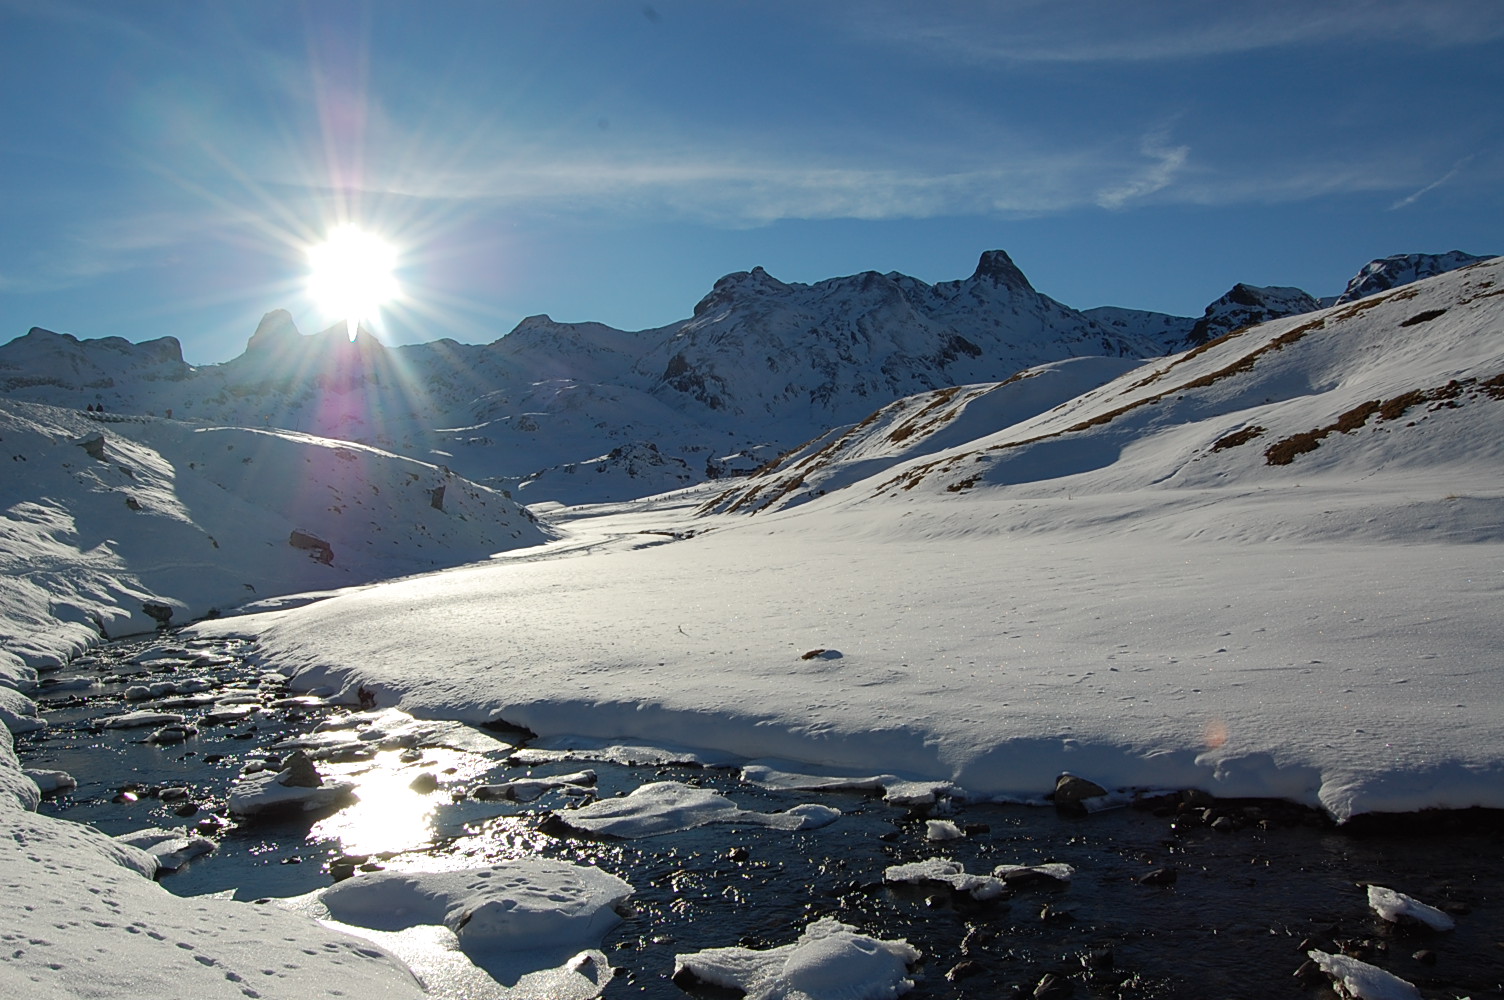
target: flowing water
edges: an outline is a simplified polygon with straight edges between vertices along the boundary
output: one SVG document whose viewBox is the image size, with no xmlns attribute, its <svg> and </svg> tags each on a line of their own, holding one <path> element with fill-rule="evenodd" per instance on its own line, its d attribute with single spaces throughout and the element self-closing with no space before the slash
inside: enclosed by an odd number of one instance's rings
<svg viewBox="0 0 1504 1000">
<path fill-rule="evenodd" d="M 1274 803 L 1161 802 L 1074 818 L 1040 807 L 951 802 L 945 814 L 967 832 L 963 839 L 928 842 L 926 815 L 860 793 L 776 793 L 742 782 L 737 769 L 525 756 L 438 746 L 374 747 L 318 765 L 359 782 L 358 803 L 334 812 L 266 822 L 221 825 L 227 791 L 248 761 L 285 754 L 274 745 L 356 710 L 285 697 L 276 680 L 246 663 L 240 643 L 195 641 L 167 660 L 144 657 L 161 639 L 103 647 L 48 679 L 39 697 L 51 728 L 16 740 L 26 767 L 69 771 L 79 787 L 47 799 L 41 810 L 118 834 L 152 826 L 215 829 L 216 850 L 161 878 L 164 886 L 182 895 L 231 890 L 241 899 L 300 894 L 368 869 L 436 869 L 540 855 L 598 866 L 635 886 L 628 914 L 602 945 L 618 973 L 604 996 L 686 997 L 671 979 L 676 954 L 734 945 L 761 949 L 791 943 L 809 921 L 828 914 L 882 939 L 904 938 L 923 951 L 911 997 L 1248 998 L 1332 996 L 1326 979 L 1296 977 L 1308 946 L 1345 950 L 1415 983 L 1427 999 L 1504 996 L 1504 827 L 1495 815 L 1462 815 L 1368 833 L 1334 829 L 1311 813 Z M 555 791 L 529 803 L 481 802 L 454 792 L 479 784 L 576 771 L 594 769 L 602 799 L 653 781 L 673 780 L 721 790 L 744 809 L 770 812 L 813 801 L 842 810 L 834 825 L 798 832 L 729 823 L 635 841 L 579 836 L 547 820 L 579 801 L 579 789 Z M 1066 861 L 1076 872 L 1065 886 L 1014 889 L 1004 898 L 982 903 L 938 885 L 886 885 L 886 867 L 935 856 L 963 862 L 967 872 L 985 874 L 997 865 Z M 198 724 L 199 733 L 175 745 L 146 742 L 147 729 L 100 729 L 99 718 L 163 703 L 124 694 L 152 684 L 210 688 L 171 707 Z M 1391 927 L 1368 911 L 1364 883 L 1387 885 L 1455 913 L 1457 929 L 1442 934 Z M 206 720 L 210 700 L 238 694 L 243 716 Z M 734 994 L 685 984 L 703 997 Z"/>
</svg>

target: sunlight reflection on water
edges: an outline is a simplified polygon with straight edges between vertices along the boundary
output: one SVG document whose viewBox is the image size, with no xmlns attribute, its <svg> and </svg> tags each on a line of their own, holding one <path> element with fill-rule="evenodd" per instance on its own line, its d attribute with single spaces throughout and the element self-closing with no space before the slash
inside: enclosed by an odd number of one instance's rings
<svg viewBox="0 0 1504 1000">
<path fill-rule="evenodd" d="M 467 783 L 495 764 L 480 755 L 440 748 L 426 750 L 419 761 L 404 763 L 402 750 L 381 751 L 372 760 L 350 765 L 324 765 L 329 774 L 357 782 L 354 803 L 317 822 L 308 833 L 310 841 L 336 840 L 347 855 L 371 855 L 411 851 L 431 846 L 439 835 L 435 820 L 438 809 L 451 801 L 451 787 Z M 421 775 L 433 775 L 439 787 L 423 792 L 412 786 Z"/>
</svg>

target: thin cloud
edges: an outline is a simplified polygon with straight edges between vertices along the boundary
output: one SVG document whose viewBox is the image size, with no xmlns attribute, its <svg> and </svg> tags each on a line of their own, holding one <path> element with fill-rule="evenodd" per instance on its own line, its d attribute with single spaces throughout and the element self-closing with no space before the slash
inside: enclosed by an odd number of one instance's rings
<svg viewBox="0 0 1504 1000">
<path fill-rule="evenodd" d="M 1472 160 L 1474 156 L 1470 155 L 1460 160 L 1442 176 L 1405 197 L 1398 200 L 1388 207 L 1391 211 L 1405 208 L 1414 203 L 1423 196 L 1435 189 L 1444 185 L 1452 180 L 1466 164 Z"/>
<path fill-rule="evenodd" d="M 208 212 L 154 212 L 110 217 L 98 216 L 65 232 L 53 242 L 33 248 L 28 258 L 0 274 L 0 291 L 13 294 L 33 294 L 68 290 L 107 276 L 124 273 L 159 264 L 175 250 L 223 227 L 223 220 Z"/>
<path fill-rule="evenodd" d="M 1141 145 L 1141 153 L 1153 161 L 1124 182 L 1101 191 L 1096 197 L 1095 202 L 1103 208 L 1117 209 L 1132 201 L 1143 198 L 1167 188 L 1183 168 L 1190 153 L 1189 146 L 1168 146 L 1164 134 L 1154 134 L 1146 137 Z"/>
<path fill-rule="evenodd" d="M 1400 5 L 1380 0 L 1328 0 L 1320 4 L 1291 0 L 1208 4 L 1201 0 L 1132 4 L 1114 0 L 1079 0 L 1069 5 L 1038 0 L 1016 0 L 1007 3 L 941 8 L 926 6 L 921 17 L 910 5 L 874 6 L 854 29 L 871 39 L 907 46 L 918 43 L 976 60 L 1028 63 L 1078 63 L 1133 62 L 1203 58 L 1297 46 L 1386 41 L 1437 46 L 1472 46 L 1504 37 L 1504 5 L 1436 0 L 1421 4 Z"/>
</svg>

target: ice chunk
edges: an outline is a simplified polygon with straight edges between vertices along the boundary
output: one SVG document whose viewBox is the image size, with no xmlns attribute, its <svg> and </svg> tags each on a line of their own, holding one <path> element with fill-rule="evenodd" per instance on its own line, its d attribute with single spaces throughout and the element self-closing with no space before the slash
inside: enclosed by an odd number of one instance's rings
<svg viewBox="0 0 1504 1000">
<path fill-rule="evenodd" d="M 310 811 L 330 806 L 343 805 L 353 797 L 355 783 L 347 780 L 326 779 L 319 786 L 285 785 L 279 780 L 290 774 L 288 770 L 275 773 L 268 770 L 245 776 L 230 788 L 229 809 L 232 814 L 243 817 L 251 817 L 271 812 L 296 811 Z"/>
<path fill-rule="evenodd" d="M 562 816 L 569 825 L 593 832 L 631 839 L 677 832 L 715 823 L 737 822 L 758 824 L 786 830 L 812 829 L 835 821 L 841 814 L 839 810 L 824 805 L 804 804 L 779 813 L 763 813 L 744 810 L 717 791 L 694 787 L 676 782 L 658 782 L 641 786 L 625 797 L 601 800 Z"/>
<path fill-rule="evenodd" d="M 1421 902 L 1403 893 L 1376 885 L 1369 885 L 1367 892 L 1369 906 L 1384 920 L 1394 923 L 1410 921 L 1419 923 L 1438 931 L 1448 931 L 1454 928 L 1455 922 L 1449 915 L 1437 908 Z"/>
<path fill-rule="evenodd" d="M 1307 955 L 1333 980 L 1334 987 L 1340 995 L 1358 1000 L 1420 1000 L 1420 994 L 1414 985 L 1375 966 L 1343 955 L 1330 954 L 1317 950 L 1310 950 Z"/>
<path fill-rule="evenodd" d="M 927 882 L 937 882 L 951 887 L 954 891 L 968 893 L 978 900 L 994 899 L 1006 892 L 1006 883 L 1000 878 L 992 876 L 967 874 L 962 863 L 949 859 L 935 858 L 911 863 L 889 866 L 884 872 L 884 881 L 892 883 L 921 884 Z"/>
<path fill-rule="evenodd" d="M 165 871 L 174 871 L 193 858 L 213 851 L 216 846 L 214 842 L 203 837 L 186 834 L 183 830 L 171 830 L 159 828 L 147 828 L 114 837 L 117 841 L 146 851 L 157 858 L 159 869 Z"/>
</svg>

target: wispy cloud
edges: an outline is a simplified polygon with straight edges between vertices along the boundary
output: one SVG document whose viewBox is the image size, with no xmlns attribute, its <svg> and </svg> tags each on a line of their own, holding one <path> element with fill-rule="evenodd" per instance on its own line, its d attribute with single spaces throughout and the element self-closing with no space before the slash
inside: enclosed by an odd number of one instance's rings
<svg viewBox="0 0 1504 1000">
<path fill-rule="evenodd" d="M 0 271 L 0 291 L 12 294 L 33 294 L 68 290 L 105 277 L 168 263 L 174 252 L 214 232 L 222 232 L 224 220 L 213 213 L 202 211 L 184 212 L 156 211 L 112 216 L 97 215 L 70 225 L 52 239 L 32 246 L 27 254 Z"/>
<path fill-rule="evenodd" d="M 1396 201 L 1388 207 L 1391 211 L 1406 208 L 1431 191 L 1448 183 L 1473 159 L 1473 155 L 1469 155 L 1458 161 L 1442 176 L 1408 195 Z"/>
<path fill-rule="evenodd" d="M 1129 4 L 1114 0 L 1077 0 L 1066 5 L 1052 0 L 1013 0 L 1000 3 L 917 9 L 910 4 L 875 4 L 853 29 L 872 39 L 884 39 L 906 47 L 921 43 L 972 59 L 1026 63 L 1135 62 L 1209 57 L 1287 47 L 1346 42 L 1365 43 L 1384 41 L 1433 46 L 1472 46 L 1504 38 L 1504 5 L 1456 0 L 1434 0 L 1417 4 L 1399 4 L 1382 0 L 1325 0 L 1317 5 L 1299 0 L 1258 0 L 1209 4 L 1201 0 L 1161 0 L 1153 4 Z"/>
<path fill-rule="evenodd" d="M 1169 186 L 1184 166 L 1190 152 L 1189 147 L 1184 145 L 1172 146 L 1167 143 L 1168 133 L 1160 132 L 1145 137 L 1141 145 L 1141 152 L 1150 162 L 1125 180 L 1100 191 L 1095 198 L 1096 204 L 1109 209 L 1121 208 L 1129 203 L 1160 191 Z"/>
</svg>

